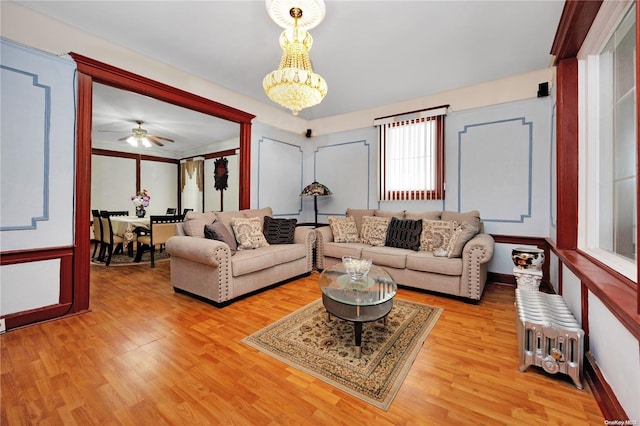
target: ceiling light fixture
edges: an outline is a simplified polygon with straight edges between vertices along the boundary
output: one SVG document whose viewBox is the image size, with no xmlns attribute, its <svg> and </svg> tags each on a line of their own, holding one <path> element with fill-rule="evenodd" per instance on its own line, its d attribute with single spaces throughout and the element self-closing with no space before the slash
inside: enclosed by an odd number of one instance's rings
<svg viewBox="0 0 640 426">
<path fill-rule="evenodd" d="M 132 129 L 132 134 L 125 140 L 134 147 L 137 147 L 139 143 L 146 147 L 152 147 L 151 142 L 146 138 L 147 134 L 146 130 L 141 128 L 142 122 L 138 122 L 139 127 Z"/>
<path fill-rule="evenodd" d="M 324 78 L 313 72 L 311 61 L 308 53 L 312 46 L 313 40 L 310 34 L 306 30 L 315 27 L 324 19 L 326 8 L 323 0 L 265 0 L 266 10 L 271 19 L 285 29 L 280 36 L 279 41 L 283 54 L 278 69 L 271 72 L 263 80 L 263 87 L 267 95 L 271 100 L 292 111 L 295 116 L 301 110 L 319 104 L 327 93 L 328 88 Z"/>
</svg>

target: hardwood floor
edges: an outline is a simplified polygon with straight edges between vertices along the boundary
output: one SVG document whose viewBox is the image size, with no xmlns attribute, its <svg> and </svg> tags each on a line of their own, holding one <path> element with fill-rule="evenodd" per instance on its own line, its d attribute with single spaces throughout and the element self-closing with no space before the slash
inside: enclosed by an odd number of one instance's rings
<svg viewBox="0 0 640 426">
<path fill-rule="evenodd" d="M 280 286 L 239 301 L 221 309 L 172 291 L 169 276 L 169 262 L 160 262 L 154 270 L 143 266 L 111 267 L 91 266 L 91 312 L 9 332 L 1 336 L 1 424 L 102 425 L 186 425 L 205 424 L 248 425 L 367 424 L 371 425 L 490 424 L 532 424 L 601 425 L 605 422 L 586 383 L 583 392 L 575 388 L 567 376 L 549 375 L 532 366 L 523 374 L 518 371 L 513 287 L 489 284 L 479 305 L 470 305 L 458 300 L 402 289 L 396 297 L 443 307 L 443 313 L 422 348 L 388 412 L 373 407 L 241 343 L 241 339 L 319 297 L 316 274 Z"/>
</svg>

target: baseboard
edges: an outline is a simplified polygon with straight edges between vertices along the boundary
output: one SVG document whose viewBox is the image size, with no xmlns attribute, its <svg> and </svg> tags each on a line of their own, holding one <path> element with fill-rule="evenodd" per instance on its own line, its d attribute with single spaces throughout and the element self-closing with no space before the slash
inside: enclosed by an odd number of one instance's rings
<svg viewBox="0 0 640 426">
<path fill-rule="evenodd" d="M 490 282 L 502 285 L 507 285 L 517 287 L 517 283 L 514 275 L 490 272 L 488 272 L 487 277 L 487 281 Z M 540 291 L 547 293 L 555 293 L 555 290 L 549 281 L 543 280 L 540 284 Z"/>
</svg>

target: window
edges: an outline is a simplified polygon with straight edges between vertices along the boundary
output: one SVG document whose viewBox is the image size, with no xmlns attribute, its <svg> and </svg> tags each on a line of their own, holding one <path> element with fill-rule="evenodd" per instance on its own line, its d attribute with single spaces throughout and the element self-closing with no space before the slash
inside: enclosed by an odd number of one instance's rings
<svg viewBox="0 0 640 426">
<path fill-rule="evenodd" d="M 399 116 L 381 118 L 374 121 L 379 130 L 379 200 L 419 200 L 442 199 L 444 194 L 444 119 L 446 112 L 446 106 Z"/>
<path fill-rule="evenodd" d="M 582 178 L 586 191 L 580 192 L 583 197 L 581 216 L 585 220 L 578 246 L 599 260 L 631 279 L 636 280 L 637 244 L 637 163 L 636 57 L 635 5 L 629 9 L 617 11 L 621 17 L 601 49 L 592 49 L 584 55 L 586 76 L 585 81 L 587 95 L 582 98 L 586 100 L 586 155 Z"/>
</svg>

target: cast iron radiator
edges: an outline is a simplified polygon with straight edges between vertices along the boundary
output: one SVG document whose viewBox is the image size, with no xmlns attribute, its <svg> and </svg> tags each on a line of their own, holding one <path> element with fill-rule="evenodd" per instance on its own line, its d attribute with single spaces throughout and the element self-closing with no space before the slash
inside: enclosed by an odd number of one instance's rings
<svg viewBox="0 0 640 426">
<path fill-rule="evenodd" d="M 561 373 L 569 375 L 578 389 L 583 389 L 582 380 L 583 375 L 584 333 L 577 322 L 561 296 L 528 290 L 516 289 L 516 323 L 520 364 L 519 369 L 522 373 L 531 365 L 541 367 L 547 372 L 552 374 Z"/>
</svg>

